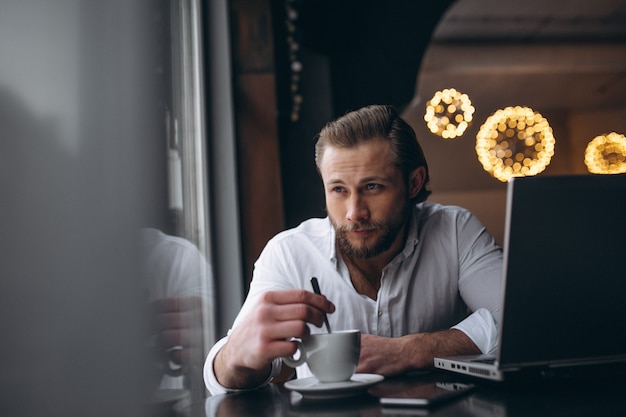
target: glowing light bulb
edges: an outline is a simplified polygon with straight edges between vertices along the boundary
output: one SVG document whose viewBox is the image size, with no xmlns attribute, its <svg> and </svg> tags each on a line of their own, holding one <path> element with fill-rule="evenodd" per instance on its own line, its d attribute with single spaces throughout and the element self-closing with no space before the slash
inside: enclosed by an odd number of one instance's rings
<svg viewBox="0 0 626 417">
<path fill-rule="evenodd" d="M 514 176 L 531 176 L 542 172 L 549 164 L 554 152 L 555 140 L 547 120 L 540 114 L 527 107 L 516 106 L 498 110 L 487 119 L 478 132 L 475 148 L 480 162 L 485 170 L 499 180 L 505 182 Z"/>
<path fill-rule="evenodd" d="M 608 134 L 595 137 L 586 147 L 585 156 L 585 163 L 589 172 L 595 174 L 611 174 L 626 173 L 626 136 L 613 132 Z"/>
<path fill-rule="evenodd" d="M 460 92 L 453 88 L 437 91 L 431 99 L 426 104 L 426 109 L 424 119 L 430 131 L 435 134 L 445 139 L 453 139 L 462 135 L 471 124 L 475 109 L 472 105 L 468 95 Z"/>
</svg>

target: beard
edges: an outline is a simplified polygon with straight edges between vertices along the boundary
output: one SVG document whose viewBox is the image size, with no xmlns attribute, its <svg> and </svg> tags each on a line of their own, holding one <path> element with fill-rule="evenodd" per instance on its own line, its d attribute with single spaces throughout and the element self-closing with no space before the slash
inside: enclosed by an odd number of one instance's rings
<svg viewBox="0 0 626 417">
<path fill-rule="evenodd" d="M 398 215 L 383 221 L 365 222 L 354 223 L 349 225 L 342 225 L 330 218 L 332 224 L 335 230 L 337 246 L 344 255 L 352 259 L 368 259 L 379 255 L 390 249 L 404 225 L 408 223 L 410 208 L 408 201 L 404 201 L 404 206 Z M 357 244 L 352 243 L 347 237 L 347 233 L 355 231 L 378 231 L 378 237 L 372 242 L 368 244 L 366 238 L 361 239 Z"/>
</svg>

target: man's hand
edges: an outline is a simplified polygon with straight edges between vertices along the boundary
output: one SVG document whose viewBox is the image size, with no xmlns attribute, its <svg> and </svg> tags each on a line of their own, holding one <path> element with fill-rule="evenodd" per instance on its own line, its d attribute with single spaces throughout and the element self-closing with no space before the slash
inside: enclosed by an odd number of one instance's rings
<svg viewBox="0 0 626 417">
<path fill-rule="evenodd" d="M 294 354 L 297 346 L 290 339 L 294 337 L 301 338 L 309 333 L 308 322 L 320 328 L 323 324 L 324 315 L 335 311 L 335 306 L 324 297 L 305 290 L 287 290 L 285 291 L 271 291 L 261 295 L 253 309 L 232 332 L 227 342 L 218 354 L 214 362 L 214 369 L 217 379 L 223 386 L 231 388 L 250 388 L 260 385 L 268 376 L 271 362 L 275 358 Z"/>
<path fill-rule="evenodd" d="M 459 330 L 452 329 L 433 333 L 419 333 L 396 338 L 389 338 L 365 334 L 361 335 L 361 351 L 359 363 L 356 372 L 361 373 L 374 373 L 389 376 L 400 374 L 413 370 L 433 368 L 434 357 L 439 356 L 461 355 L 481 353 L 469 337 Z"/>
<path fill-rule="evenodd" d="M 404 372 L 407 366 L 407 358 L 403 358 L 403 344 L 401 338 L 389 338 L 365 334 L 361 335 L 361 350 L 359 362 L 356 371 L 358 373 L 374 373 L 386 376 L 396 375 Z"/>
<path fill-rule="evenodd" d="M 165 298 L 156 300 L 151 303 L 156 327 L 157 343 L 165 359 L 176 365 L 183 365 L 187 364 L 200 353 L 199 335 L 202 331 L 202 298 L 191 296 L 187 297 Z"/>
</svg>

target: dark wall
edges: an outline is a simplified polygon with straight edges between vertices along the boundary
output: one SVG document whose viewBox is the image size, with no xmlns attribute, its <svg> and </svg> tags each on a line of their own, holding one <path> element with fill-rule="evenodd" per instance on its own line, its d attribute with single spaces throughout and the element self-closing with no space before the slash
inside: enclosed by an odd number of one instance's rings
<svg viewBox="0 0 626 417">
<path fill-rule="evenodd" d="M 295 30 L 290 32 L 285 22 L 287 18 L 284 6 L 275 7 L 276 55 L 278 84 L 281 164 L 286 226 L 291 227 L 312 216 L 325 216 L 323 190 L 314 165 L 314 137 L 325 123 L 349 111 L 371 104 L 392 104 L 401 109 L 409 103 L 414 95 L 417 76 L 423 55 L 430 41 L 431 35 L 443 13 L 454 2 L 449 0 L 426 3 L 412 0 L 377 1 L 373 0 L 302 0 L 293 3 L 298 11 L 298 18 L 294 20 Z M 303 96 L 298 120 L 292 121 L 293 92 L 290 88 L 293 72 L 290 66 L 294 59 L 302 63 L 297 91 Z M 299 44 L 297 55 L 291 57 L 287 40 L 290 34 Z"/>
</svg>

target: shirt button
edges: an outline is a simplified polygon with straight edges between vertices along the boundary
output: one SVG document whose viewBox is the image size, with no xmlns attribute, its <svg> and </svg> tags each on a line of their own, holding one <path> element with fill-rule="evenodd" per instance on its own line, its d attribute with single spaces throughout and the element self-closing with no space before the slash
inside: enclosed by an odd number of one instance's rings
<svg viewBox="0 0 626 417">
<path fill-rule="evenodd" d="M 379 308 L 378 313 L 378 317 L 381 317 L 383 313 L 381 308 L 380 310 Z"/>
</svg>

